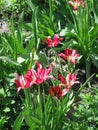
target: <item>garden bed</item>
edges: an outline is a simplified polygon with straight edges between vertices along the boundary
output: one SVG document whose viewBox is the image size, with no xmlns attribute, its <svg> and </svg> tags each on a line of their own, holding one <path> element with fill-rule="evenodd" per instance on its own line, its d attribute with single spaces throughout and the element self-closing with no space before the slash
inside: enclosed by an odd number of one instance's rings
<svg viewBox="0 0 98 130">
<path fill-rule="evenodd" d="M 96 13 L 97 9 L 96 10 L 97 5 L 96 0 L 82 0 L 74 1 L 76 0 L 68 1 L 70 0 L 63 1 L 59 0 L 53 1 L 43 1 L 39 0 L 33 1 L 34 0 L 21 1 L 13 0 L 9 2 L 6 0 L 2 0 L 0 3 L 0 7 L 4 7 L 1 11 L 2 15 L 2 19 L 0 19 L 0 84 L 0 130 L 6 130 L 47 130 L 97 130 L 98 124 L 98 112 L 97 108 L 98 104 L 98 40 L 98 17 Z M 5 6 L 4 1 L 6 4 Z"/>
</svg>

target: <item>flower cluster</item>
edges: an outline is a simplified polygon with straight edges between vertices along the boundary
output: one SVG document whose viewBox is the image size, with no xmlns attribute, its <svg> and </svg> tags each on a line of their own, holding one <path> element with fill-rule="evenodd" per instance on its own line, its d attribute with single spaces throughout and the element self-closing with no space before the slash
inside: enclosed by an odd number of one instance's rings
<svg viewBox="0 0 98 130">
<path fill-rule="evenodd" d="M 42 64 L 39 62 L 36 63 L 37 69 L 38 70 L 36 70 L 32 68 L 30 70 L 29 69 L 25 75 L 18 76 L 17 72 L 16 75 L 16 77 L 15 82 L 17 86 L 17 92 L 18 92 L 22 89 L 30 88 L 33 84 L 38 85 L 42 83 L 48 79 L 50 78 L 54 80 L 54 79 L 57 80 L 51 75 L 49 74 L 53 71 L 52 70 L 53 65 L 51 63 L 48 69 L 43 68 Z M 74 73 L 70 73 L 68 74 L 67 75 L 65 79 L 62 75 L 63 74 L 58 74 L 58 78 L 61 83 L 56 86 L 57 87 L 50 86 L 49 90 L 49 94 L 54 98 L 55 97 L 59 99 L 60 99 L 68 93 L 70 89 L 74 84 L 78 83 L 80 82 L 76 80 L 76 74 Z M 58 54 L 58 56 L 69 62 L 72 62 L 70 63 L 74 64 L 76 63 L 76 59 L 80 56 L 79 55 L 76 51 L 77 50 L 71 49 L 69 49 L 67 48 L 64 53 L 64 54 L 62 53 Z M 48 47 L 54 47 L 58 45 L 61 40 L 63 40 L 63 38 L 59 38 L 59 35 L 57 34 L 56 33 L 53 40 L 49 38 L 47 38 L 44 40 Z"/>
<path fill-rule="evenodd" d="M 48 75 L 51 73 L 52 69 L 52 65 L 51 63 L 48 69 L 44 69 L 41 64 L 42 63 L 38 62 L 36 63 L 37 67 L 37 71 L 32 68 L 29 70 L 28 71 L 26 74 L 26 75 L 17 76 L 19 75 L 17 74 L 16 74 L 15 78 L 16 76 L 15 82 L 18 88 L 17 89 L 18 93 L 21 89 L 25 89 L 30 87 L 35 84 L 38 84 L 36 85 L 40 84 L 46 80 L 50 78 L 54 79 L 52 75 Z"/>
<path fill-rule="evenodd" d="M 70 89 L 74 84 L 79 83 L 79 81 L 76 81 L 76 74 L 69 73 L 66 77 L 65 79 L 60 73 L 58 76 L 58 77 L 61 82 L 61 84 L 60 84 L 55 87 L 53 87 L 51 86 L 49 90 L 49 94 L 54 98 L 55 97 L 59 99 L 60 99 L 65 95 L 67 94 L 65 93 L 68 93 Z M 63 52 L 65 53 L 62 53 L 58 54 L 58 56 L 64 59 L 65 60 L 66 60 L 71 63 L 74 64 L 76 63 L 76 59 L 80 56 L 79 55 L 76 51 L 77 50 L 71 49 L 65 48 L 67 49 Z M 56 33 L 52 42 L 52 39 L 48 38 L 47 38 L 44 40 L 48 47 L 54 47 L 58 45 L 61 39 L 62 41 L 63 39 L 64 38 L 59 39 L 59 35 L 57 34 Z"/>
</svg>

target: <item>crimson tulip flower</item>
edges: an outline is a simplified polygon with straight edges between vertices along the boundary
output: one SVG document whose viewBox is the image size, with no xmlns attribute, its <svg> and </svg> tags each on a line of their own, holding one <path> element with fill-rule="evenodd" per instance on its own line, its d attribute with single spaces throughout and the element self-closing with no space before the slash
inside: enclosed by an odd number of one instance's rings
<svg viewBox="0 0 98 130">
<path fill-rule="evenodd" d="M 35 65 L 37 65 L 36 78 L 36 84 L 40 84 L 46 80 L 50 78 L 54 79 L 52 75 L 48 75 L 51 73 L 52 69 L 52 65 L 51 63 L 48 69 L 44 69 L 41 64 L 40 62 L 36 62 L 38 63 Z"/>
<path fill-rule="evenodd" d="M 53 87 L 51 86 L 49 90 L 49 93 L 51 97 L 55 98 L 55 97 L 59 99 L 60 99 L 68 93 L 70 89 L 74 84 L 79 83 L 79 81 L 76 81 L 76 74 L 69 73 L 66 77 L 65 79 L 60 73 L 58 76 L 58 77 L 61 82 L 61 84 L 57 85 L 59 86 Z"/>
<path fill-rule="evenodd" d="M 68 93 L 69 89 L 68 88 L 62 89 L 61 90 L 61 86 L 52 87 L 52 85 L 49 90 L 49 93 L 51 97 L 55 98 L 55 97 L 59 99 L 60 99 Z"/>
<path fill-rule="evenodd" d="M 40 84 L 46 80 L 50 78 L 53 78 L 53 76 L 49 75 L 51 73 L 52 69 L 52 65 L 51 63 L 48 69 L 44 69 L 40 62 L 38 62 L 36 63 L 37 67 L 37 71 L 36 72 L 33 68 L 28 71 L 26 75 L 26 78 L 28 82 L 30 82 L 31 85 L 36 84 Z"/>
<path fill-rule="evenodd" d="M 79 56 L 79 54 L 75 51 L 77 50 L 72 49 L 72 50 L 67 48 L 64 52 L 65 53 L 60 53 L 59 56 L 65 60 L 69 60 L 67 61 L 70 62 L 73 64 L 77 63 L 76 62 L 76 60 Z"/>
<path fill-rule="evenodd" d="M 35 70 L 32 68 L 29 70 L 28 70 L 25 76 L 26 78 L 27 84 L 29 84 L 29 86 L 33 86 L 31 85 L 36 84 L 37 75 Z"/>
<path fill-rule="evenodd" d="M 60 42 L 62 39 L 63 41 L 63 38 L 59 38 L 59 34 L 55 34 L 53 39 L 49 38 L 45 38 L 44 41 L 47 45 L 49 47 L 53 47 L 57 46 Z"/>
<path fill-rule="evenodd" d="M 85 7 L 84 2 L 84 0 L 72 0 L 74 1 L 69 1 L 69 3 L 72 7 L 73 5 L 73 10 L 76 10 L 74 11 L 78 10 L 79 5 L 80 6 Z"/>
<path fill-rule="evenodd" d="M 73 73 L 69 73 L 66 77 L 65 79 L 60 73 L 58 76 L 59 80 L 63 83 L 60 85 L 62 85 L 68 88 L 72 88 L 70 87 L 77 83 L 79 83 L 79 81 L 76 81 L 76 77 L 77 77 L 75 73 L 71 74 Z"/>
</svg>

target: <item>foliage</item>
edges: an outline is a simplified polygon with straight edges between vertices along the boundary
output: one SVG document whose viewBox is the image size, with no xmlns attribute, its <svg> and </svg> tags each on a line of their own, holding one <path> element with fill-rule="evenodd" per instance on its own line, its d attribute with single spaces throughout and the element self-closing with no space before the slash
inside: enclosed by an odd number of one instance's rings
<svg viewBox="0 0 98 130">
<path fill-rule="evenodd" d="M 93 129 L 97 130 L 98 122 L 98 118 L 97 116 L 98 112 L 97 108 L 98 102 L 97 103 L 98 96 L 98 92 L 97 88 L 91 88 L 89 93 L 82 92 L 80 95 L 80 104 L 78 101 L 74 108 L 74 113 L 72 115 L 71 119 L 67 121 L 68 125 L 67 123 L 68 130 L 72 130 L 70 129 L 76 130 L 80 129 L 81 130 L 83 129 L 88 130 L 93 130 Z M 92 87 L 94 87 L 93 85 Z"/>
<path fill-rule="evenodd" d="M 8 16 L 9 32 L 4 33 L 0 34 L 0 101 L 0 129 L 3 130 L 13 129 L 14 130 L 23 130 L 27 129 L 32 130 L 73 130 L 85 130 L 90 130 L 97 129 L 98 123 L 97 115 L 98 115 L 97 109 L 97 105 L 98 93 L 96 86 L 94 86 L 91 79 L 94 75 L 94 74 L 90 77 L 91 66 L 94 66 L 96 70 L 96 74 L 98 75 L 98 44 L 97 46 L 98 38 L 98 26 L 97 5 L 98 5 L 96 0 L 86 0 L 74 7 L 75 0 L 69 2 L 69 0 L 51 0 L 47 1 L 37 0 L 13 0 L 7 1 L 7 6 L 5 9 L 5 0 L 0 0 L 0 9 L 2 13 L 2 18 L 6 19 L 6 13 Z M 78 70 L 81 65 L 86 73 L 86 79 L 84 79 L 85 82 L 79 82 L 80 77 L 79 76 Z M 71 113 L 71 117 L 67 116 L 72 109 L 75 110 Z M 90 80 L 91 86 L 86 85 Z M 80 100 L 77 104 L 77 101 L 80 97 Z"/>
<path fill-rule="evenodd" d="M 97 37 L 98 33 L 97 32 L 98 28 L 98 24 L 96 22 L 96 18 L 95 20 L 92 14 L 93 12 L 95 17 L 96 14 L 94 13 L 97 11 L 93 11 L 93 9 L 96 10 L 96 6 L 93 7 L 93 2 L 91 0 L 88 0 L 84 1 L 84 8 L 81 6 L 78 7 L 78 9 L 73 11 L 69 6 L 69 10 L 72 16 L 73 20 L 72 23 L 69 18 L 70 23 L 69 21 L 69 23 L 71 27 L 71 29 L 69 28 L 67 29 L 67 33 L 65 29 L 65 34 L 62 35 L 66 35 L 64 36 L 69 37 L 68 39 L 68 43 L 70 38 L 71 42 L 70 46 L 75 47 L 73 48 L 77 48 L 77 49 L 82 56 L 83 56 L 82 59 L 82 64 L 84 60 L 85 64 L 85 66 L 87 77 L 86 75 L 87 79 L 90 75 L 90 65 L 92 61 L 93 63 L 97 68 L 98 66 L 97 62 L 98 57 L 97 52 L 98 54 Z"/>
</svg>

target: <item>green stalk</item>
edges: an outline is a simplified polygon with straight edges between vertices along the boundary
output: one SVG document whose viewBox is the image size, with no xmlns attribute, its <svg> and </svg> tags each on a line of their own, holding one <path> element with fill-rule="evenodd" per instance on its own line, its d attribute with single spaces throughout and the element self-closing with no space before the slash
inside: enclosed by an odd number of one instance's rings
<svg viewBox="0 0 98 130">
<path fill-rule="evenodd" d="M 67 74 L 71 72 L 72 74 L 75 68 L 75 64 L 74 66 L 69 60 L 68 63 L 68 67 Z"/>
<path fill-rule="evenodd" d="M 53 11 L 52 4 L 52 0 L 49 0 L 49 7 L 50 13 L 49 11 L 49 16 L 52 22 L 53 22 Z"/>
<path fill-rule="evenodd" d="M 87 80 L 90 76 L 90 71 L 91 67 L 90 60 L 86 60 L 86 78 Z"/>
<path fill-rule="evenodd" d="M 31 108 L 32 104 L 31 101 L 31 97 L 30 88 L 26 89 L 24 89 L 25 97 L 25 107 L 27 107 Z"/>
<path fill-rule="evenodd" d="M 90 76 L 90 74 L 91 64 L 89 59 L 85 60 L 86 64 L 85 62 L 86 70 L 86 81 Z M 90 82 L 89 80 L 88 85 L 90 88 Z"/>
<path fill-rule="evenodd" d="M 25 104 L 25 109 L 29 109 L 28 110 L 24 115 L 24 118 L 28 126 L 31 126 L 31 122 L 33 121 L 31 117 L 32 113 L 32 106 L 31 97 L 30 88 L 26 89 L 24 89 L 25 97 L 25 102 L 24 106 Z"/>
<path fill-rule="evenodd" d="M 43 106 L 41 94 L 40 85 L 38 85 L 38 104 L 40 117 L 41 121 L 41 126 L 42 124 L 41 129 L 42 129 L 44 125 L 43 112 L 42 104 Z"/>
<path fill-rule="evenodd" d="M 37 7 L 35 7 L 35 6 L 31 0 L 27 0 L 27 4 L 28 4 L 32 11 L 33 16 L 32 17 L 32 22 L 34 35 L 35 42 L 34 43 L 34 47 L 37 52 L 38 48 L 38 41 L 37 28 Z"/>
<path fill-rule="evenodd" d="M 69 10 L 72 16 L 75 28 L 74 26 L 74 28 L 77 33 L 78 31 L 78 29 L 76 19 L 75 14 L 74 14 L 72 9 L 71 9 L 69 4 L 68 1 L 69 0 L 66 0 L 67 5 L 69 6 Z M 68 20 L 67 18 L 68 22 L 70 22 L 69 19 Z"/>
<path fill-rule="evenodd" d="M 90 83 L 90 81 L 95 74 L 92 75 L 87 79 L 85 83 L 82 84 L 82 85 L 75 96 L 75 100 L 76 100 L 78 96 L 84 88 L 88 83 L 89 81 Z"/>
<path fill-rule="evenodd" d="M 14 20 L 12 16 L 10 21 L 11 23 L 10 31 L 11 31 L 12 38 L 14 41 L 14 45 L 13 52 L 14 60 L 17 61 L 17 45 L 16 47 L 17 43 L 17 40 L 15 34 L 15 33 Z"/>
<path fill-rule="evenodd" d="M 33 14 L 32 21 L 34 34 L 34 41 L 35 39 L 34 47 L 37 52 L 38 48 L 38 42 L 37 29 L 37 8 L 35 8 Z"/>
</svg>

